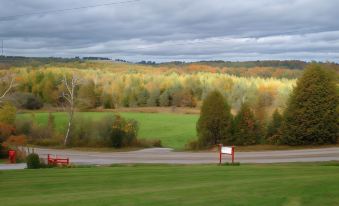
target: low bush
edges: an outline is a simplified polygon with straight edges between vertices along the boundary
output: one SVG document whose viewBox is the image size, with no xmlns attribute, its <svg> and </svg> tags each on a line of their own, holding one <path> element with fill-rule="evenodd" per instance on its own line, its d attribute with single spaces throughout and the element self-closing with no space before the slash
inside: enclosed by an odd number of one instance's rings
<svg viewBox="0 0 339 206">
<path fill-rule="evenodd" d="M 119 148 L 127 146 L 132 146 L 135 141 L 137 138 L 138 129 L 138 125 L 137 121 L 133 120 L 127 120 L 122 117 L 119 115 L 115 115 L 115 116 L 112 127 L 113 128 L 111 134 L 111 142 L 113 147 Z"/>
<path fill-rule="evenodd" d="M 27 144 L 27 137 L 24 135 L 13 135 L 9 137 L 4 143 L 5 144 L 12 146 L 18 147 L 19 146 L 23 146 Z"/>
<path fill-rule="evenodd" d="M 27 154 L 25 149 L 23 148 L 18 148 L 18 147 L 14 150 L 16 150 L 16 162 L 19 163 L 26 162 L 27 160 Z"/>
<path fill-rule="evenodd" d="M 95 121 L 81 117 L 77 117 L 73 123 L 70 138 L 70 146 L 99 146 L 121 148 L 121 147 L 132 146 L 137 143 L 136 141 L 137 137 L 138 127 L 138 123 L 133 120 L 127 120 L 119 115 L 109 115 L 99 120 Z"/>
<path fill-rule="evenodd" d="M 61 136 L 57 136 L 55 137 L 42 139 L 38 139 L 30 142 L 36 145 L 42 146 L 46 146 L 46 147 L 50 146 L 54 146 L 61 145 L 63 142 L 63 137 Z"/>
<path fill-rule="evenodd" d="M 112 147 L 119 148 L 129 146 L 152 147 L 162 147 L 160 140 L 137 140 L 138 130 L 138 121 L 126 119 L 118 115 L 108 115 L 99 120 L 94 120 L 80 116 L 75 117 L 70 133 L 69 146 L 78 147 Z M 28 143 L 43 146 L 49 146 L 62 145 L 63 141 L 64 135 L 58 132 L 54 127 L 53 118 L 48 118 L 52 120 L 46 125 L 39 125 L 34 123 L 34 118 L 30 119 L 20 120 L 16 121 L 17 134 L 25 134 L 28 138 Z"/>
<path fill-rule="evenodd" d="M 201 139 L 195 140 L 194 139 L 189 141 L 188 142 L 185 146 L 185 149 L 188 150 L 201 150 L 210 149 L 214 147 L 216 145 L 211 145 L 207 146 L 203 143 L 205 142 L 200 140 Z"/>
<path fill-rule="evenodd" d="M 162 147 L 162 143 L 161 140 L 141 139 L 137 139 L 134 144 L 135 146 L 140 147 L 148 148 L 153 147 Z"/>
<path fill-rule="evenodd" d="M 201 149 L 200 146 L 199 141 L 197 140 L 193 140 L 189 141 L 185 146 L 185 149 L 190 150 L 197 150 Z"/>
<path fill-rule="evenodd" d="M 27 158 L 27 168 L 30 169 L 37 169 L 41 167 L 39 155 L 34 153 L 32 153 L 28 155 Z"/>
<path fill-rule="evenodd" d="M 280 134 L 276 134 L 272 136 L 266 138 L 266 143 L 273 145 L 281 145 L 282 143 L 282 136 Z"/>
<path fill-rule="evenodd" d="M 97 132 L 94 128 L 93 126 L 94 124 L 92 120 L 88 118 L 85 118 L 81 116 L 77 117 L 76 117 L 73 123 L 73 125 L 71 129 L 69 144 L 71 146 L 83 147 L 86 146 L 91 146 L 90 143 L 93 143 L 93 139 L 95 138 Z"/>
<path fill-rule="evenodd" d="M 56 129 L 55 131 L 54 119 L 52 115 L 49 115 L 49 120 L 47 125 L 41 125 L 34 123 L 34 119 L 29 119 L 17 120 L 15 124 L 16 128 L 16 133 L 19 134 L 23 134 L 27 136 L 28 138 L 28 143 L 29 143 L 42 146 L 53 146 L 62 144 L 63 136 Z"/>
<path fill-rule="evenodd" d="M 36 110 L 41 108 L 43 107 L 43 103 L 40 98 L 36 97 L 32 95 L 33 96 L 29 96 L 24 104 L 22 104 L 22 107 L 26 109 L 32 110 Z"/>
<path fill-rule="evenodd" d="M 16 120 L 15 124 L 16 130 L 17 133 L 20 134 L 24 134 L 28 136 L 30 136 L 34 124 L 32 119 L 23 119 L 21 120 Z"/>
<path fill-rule="evenodd" d="M 0 159 L 3 159 L 8 158 L 8 153 L 9 147 L 5 145 L 1 144 L 0 145 Z"/>
<path fill-rule="evenodd" d="M 162 143 L 161 140 L 152 140 L 152 145 L 155 147 L 162 147 Z"/>
<path fill-rule="evenodd" d="M 50 129 L 48 126 L 44 125 L 40 125 L 34 124 L 29 135 L 33 141 L 37 141 L 43 139 L 53 138 L 55 131 Z"/>
<path fill-rule="evenodd" d="M 31 93 L 17 92 L 10 96 L 11 101 L 13 102 L 16 107 L 25 109 L 34 110 L 39 109 L 43 107 L 43 103 L 42 100 Z"/>
<path fill-rule="evenodd" d="M 15 133 L 15 131 L 16 131 L 14 126 L 9 124 L 4 123 L 0 123 L 0 143 L 4 141 L 9 137 Z"/>
</svg>

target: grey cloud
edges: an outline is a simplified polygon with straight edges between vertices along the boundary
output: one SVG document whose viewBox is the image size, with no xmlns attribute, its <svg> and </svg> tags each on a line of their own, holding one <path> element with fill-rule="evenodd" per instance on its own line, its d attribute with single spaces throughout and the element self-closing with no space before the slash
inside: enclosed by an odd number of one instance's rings
<svg viewBox="0 0 339 206">
<path fill-rule="evenodd" d="M 160 61 L 179 60 L 205 60 L 212 59 L 235 60 L 280 59 L 291 59 L 333 61 L 339 61 L 339 27 L 337 7 L 339 0 L 235 0 L 231 1 L 217 0 L 173 0 L 169 1 L 149 0 L 142 0 L 135 3 L 98 7 L 67 12 L 31 15 L 2 20 L 1 16 L 8 16 L 60 9 L 70 8 L 114 2 L 106 0 L 97 1 L 65 0 L 54 1 L 50 0 L 11 0 L 0 3 L 0 39 L 5 39 L 5 51 L 7 55 L 50 56 L 103 56 L 138 61 L 144 59 Z"/>
</svg>

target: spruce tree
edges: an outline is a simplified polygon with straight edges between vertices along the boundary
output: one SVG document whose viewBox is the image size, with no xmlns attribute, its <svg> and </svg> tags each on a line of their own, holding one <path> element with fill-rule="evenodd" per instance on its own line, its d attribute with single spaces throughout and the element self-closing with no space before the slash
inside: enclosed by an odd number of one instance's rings
<svg viewBox="0 0 339 206">
<path fill-rule="evenodd" d="M 241 106 L 240 110 L 236 116 L 234 120 L 233 133 L 233 138 L 232 140 L 233 144 L 240 145 L 251 145 L 259 143 L 261 138 L 261 129 L 259 124 L 254 115 L 254 114 L 247 103 L 243 103 Z"/>
<path fill-rule="evenodd" d="M 338 112 L 336 108 L 338 104 L 338 94 L 336 90 L 336 84 L 332 74 L 327 70 L 316 64 L 311 64 L 304 72 L 303 76 L 298 81 L 289 100 L 287 108 L 284 114 L 283 130 L 282 131 L 283 143 L 290 145 L 304 145 L 327 144 L 336 143 L 338 135 Z"/>
<path fill-rule="evenodd" d="M 197 123 L 197 130 L 199 138 L 199 143 L 200 147 L 207 147 L 215 145 L 223 142 L 227 142 L 230 137 L 230 129 L 232 121 L 232 116 L 230 112 L 230 107 L 227 103 L 223 96 L 217 91 L 213 91 L 207 95 L 207 96 L 204 100 L 201 110 L 200 117 Z"/>
<path fill-rule="evenodd" d="M 268 143 L 272 143 L 275 144 L 280 143 L 280 132 L 281 126 L 283 119 L 282 115 L 281 115 L 277 109 L 276 109 L 272 115 L 272 119 L 268 125 L 267 127 L 266 134 L 266 140 Z"/>
</svg>

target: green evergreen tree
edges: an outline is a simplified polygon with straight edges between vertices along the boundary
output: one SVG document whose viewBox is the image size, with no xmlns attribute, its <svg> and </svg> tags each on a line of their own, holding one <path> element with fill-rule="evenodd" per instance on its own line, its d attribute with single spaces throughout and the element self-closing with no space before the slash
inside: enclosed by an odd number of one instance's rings
<svg viewBox="0 0 339 206">
<path fill-rule="evenodd" d="M 338 94 L 336 90 L 336 83 L 334 78 L 335 74 L 332 74 L 327 70 L 321 66 L 316 64 L 312 64 L 305 70 L 303 75 L 297 82 L 297 84 L 293 91 L 284 114 L 284 120 L 282 130 L 283 143 L 290 145 L 304 145 L 327 144 L 336 143 L 338 135 L 338 112 L 336 108 L 338 104 Z"/>
<path fill-rule="evenodd" d="M 215 145 L 220 143 L 227 142 L 230 138 L 230 130 L 232 122 L 232 116 L 230 112 L 230 107 L 222 95 L 218 91 L 214 91 L 209 93 L 203 102 L 201 110 L 200 117 L 197 123 L 197 131 L 199 139 L 198 142 L 200 147 L 207 147 Z"/>
<path fill-rule="evenodd" d="M 267 142 L 272 144 L 276 144 L 280 143 L 280 139 L 281 135 L 280 132 L 281 126 L 283 119 L 282 115 L 281 115 L 277 109 L 273 112 L 272 119 L 270 122 L 267 127 L 266 134 L 266 140 Z"/>
<path fill-rule="evenodd" d="M 233 137 L 231 142 L 234 144 L 239 145 L 251 145 L 259 143 L 262 135 L 260 126 L 254 115 L 254 114 L 247 103 L 243 103 L 241 106 L 240 110 L 236 116 L 235 116 L 233 128 Z"/>
</svg>

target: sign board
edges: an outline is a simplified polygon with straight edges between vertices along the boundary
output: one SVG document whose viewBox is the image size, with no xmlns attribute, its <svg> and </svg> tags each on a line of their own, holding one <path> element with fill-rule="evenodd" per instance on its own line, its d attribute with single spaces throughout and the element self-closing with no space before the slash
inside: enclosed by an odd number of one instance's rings
<svg viewBox="0 0 339 206">
<path fill-rule="evenodd" d="M 223 154 L 232 154 L 232 147 L 222 147 L 221 152 Z"/>
<path fill-rule="evenodd" d="M 235 154 L 233 153 L 235 153 L 234 146 L 230 147 L 225 147 L 221 144 L 219 144 L 219 164 L 221 164 L 222 160 L 222 156 L 223 154 L 230 155 L 231 155 L 232 161 L 233 164 L 234 162 L 234 158 Z"/>
</svg>

